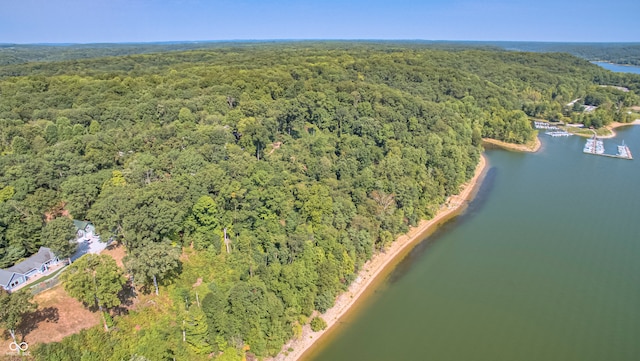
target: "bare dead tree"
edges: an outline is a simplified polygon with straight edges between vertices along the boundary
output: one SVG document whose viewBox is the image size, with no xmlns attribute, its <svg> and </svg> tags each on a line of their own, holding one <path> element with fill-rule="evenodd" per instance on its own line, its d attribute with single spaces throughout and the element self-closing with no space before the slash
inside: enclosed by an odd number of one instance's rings
<svg viewBox="0 0 640 361">
<path fill-rule="evenodd" d="M 387 194 L 382 191 L 375 190 L 371 192 L 371 198 L 375 201 L 379 208 L 379 214 L 389 214 L 393 211 L 395 204 L 395 194 Z"/>
<path fill-rule="evenodd" d="M 236 99 L 234 97 L 228 96 L 226 97 L 226 101 L 230 109 L 233 109 L 235 107 L 236 103 Z"/>
</svg>

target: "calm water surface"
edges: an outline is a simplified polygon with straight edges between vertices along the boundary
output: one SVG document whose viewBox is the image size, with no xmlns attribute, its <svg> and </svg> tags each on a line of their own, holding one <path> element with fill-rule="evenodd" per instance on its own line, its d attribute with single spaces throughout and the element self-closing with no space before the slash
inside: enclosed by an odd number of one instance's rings
<svg viewBox="0 0 640 361">
<path fill-rule="evenodd" d="M 609 63 L 603 62 L 593 62 L 593 63 L 602 67 L 608 70 L 610 70 L 616 72 L 623 72 L 640 74 L 640 67 L 634 66 L 627 66 Z"/>
<path fill-rule="evenodd" d="M 491 169 L 476 199 L 465 214 L 455 219 L 413 250 L 356 316 L 341 325 L 333 340 L 310 358 L 314 360 L 343 360 L 534 361 L 640 360 L 640 125 L 618 129 L 618 138 L 605 140 L 606 153 L 615 153 L 615 146 L 623 138 L 637 159 L 631 161 L 582 154 L 584 139 L 577 137 L 561 139 L 543 137 L 543 149 L 535 155 L 494 150 L 486 151 Z"/>
</svg>

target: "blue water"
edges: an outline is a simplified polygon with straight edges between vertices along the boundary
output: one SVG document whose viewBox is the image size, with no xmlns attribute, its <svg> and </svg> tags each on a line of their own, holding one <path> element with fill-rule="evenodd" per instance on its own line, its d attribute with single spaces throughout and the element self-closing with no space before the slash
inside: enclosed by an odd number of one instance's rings
<svg viewBox="0 0 640 361">
<path fill-rule="evenodd" d="M 595 64 L 601 67 L 614 72 L 622 72 L 640 74 L 640 67 L 636 66 L 631 66 L 615 64 L 603 62 L 592 62 Z"/>
</svg>

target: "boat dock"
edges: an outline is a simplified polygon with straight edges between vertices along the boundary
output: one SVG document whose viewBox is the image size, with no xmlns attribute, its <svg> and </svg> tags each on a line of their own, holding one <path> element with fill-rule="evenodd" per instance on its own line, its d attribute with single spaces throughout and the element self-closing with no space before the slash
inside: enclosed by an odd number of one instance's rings
<svg viewBox="0 0 640 361">
<path fill-rule="evenodd" d="M 598 139 L 595 135 L 594 137 L 587 139 L 586 143 L 584 147 L 583 152 L 588 154 L 603 155 L 604 153 L 604 148 L 603 141 Z"/>
<path fill-rule="evenodd" d="M 570 133 L 565 131 L 549 131 L 544 134 L 554 137 L 566 137 L 574 135 Z"/>
<path fill-rule="evenodd" d="M 594 136 L 593 138 L 588 139 L 583 150 L 584 153 L 614 158 L 625 159 L 632 160 L 633 158 L 629 147 L 625 145 L 623 140 L 622 145 L 617 145 L 617 154 L 608 154 L 604 153 L 604 148 L 603 141 Z"/>
<path fill-rule="evenodd" d="M 538 121 L 534 121 L 534 128 L 539 129 L 553 130 L 557 130 L 560 129 L 556 126 L 552 125 L 547 122 Z"/>
<path fill-rule="evenodd" d="M 606 153 L 600 154 L 594 153 L 592 154 L 597 155 L 607 157 L 623 159 L 631 160 L 633 159 L 631 155 L 630 153 L 628 156 L 623 156 L 616 154 L 617 155 L 611 154 L 604 154 Z M 590 154 L 592 153 L 587 153 Z"/>
<path fill-rule="evenodd" d="M 633 159 L 632 156 L 631 152 L 628 146 L 624 144 L 624 140 L 622 143 L 622 145 L 618 145 L 617 148 L 618 152 L 616 156 L 617 157 L 625 159 Z"/>
</svg>

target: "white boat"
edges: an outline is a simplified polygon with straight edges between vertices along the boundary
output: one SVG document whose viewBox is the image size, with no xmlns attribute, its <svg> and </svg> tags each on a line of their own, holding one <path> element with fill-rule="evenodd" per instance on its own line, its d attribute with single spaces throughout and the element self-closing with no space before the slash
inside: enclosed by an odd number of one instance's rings
<svg viewBox="0 0 640 361">
<path fill-rule="evenodd" d="M 603 154 L 604 150 L 603 141 L 597 139 L 591 138 L 587 140 L 585 146 L 583 149 L 584 154 L 585 153 L 598 154 Z"/>
<path fill-rule="evenodd" d="M 617 148 L 618 151 L 617 156 L 626 158 L 630 158 L 630 153 L 629 148 L 624 144 L 624 140 L 622 143 L 622 145 L 618 145 Z"/>
<path fill-rule="evenodd" d="M 572 135 L 574 135 L 565 131 L 550 131 L 545 133 L 545 134 L 553 137 L 567 137 Z"/>
</svg>

